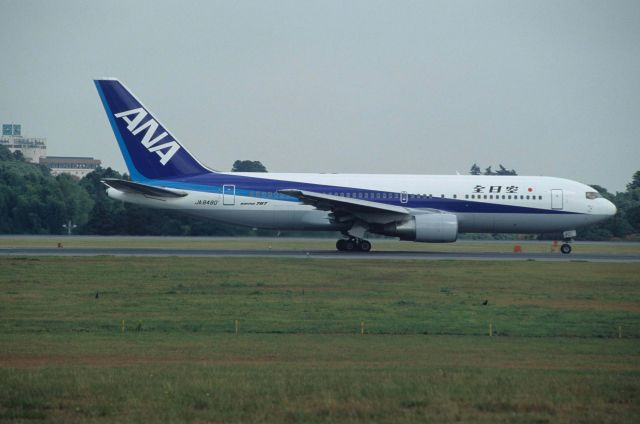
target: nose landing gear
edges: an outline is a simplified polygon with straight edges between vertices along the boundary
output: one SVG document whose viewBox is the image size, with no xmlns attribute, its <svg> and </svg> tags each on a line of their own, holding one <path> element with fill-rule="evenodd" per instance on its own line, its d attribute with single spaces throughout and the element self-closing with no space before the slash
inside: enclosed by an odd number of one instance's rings
<svg viewBox="0 0 640 424">
<path fill-rule="evenodd" d="M 572 248 L 570 244 L 576 236 L 576 232 L 575 230 L 572 230 L 568 231 L 564 231 L 563 234 L 563 244 L 562 244 L 560 249 L 563 254 L 570 254 L 572 250 Z"/>
<path fill-rule="evenodd" d="M 338 251 L 357 252 L 369 252 L 372 246 L 370 242 L 366 240 L 352 237 L 348 239 L 341 239 L 336 242 L 336 247 Z"/>
</svg>

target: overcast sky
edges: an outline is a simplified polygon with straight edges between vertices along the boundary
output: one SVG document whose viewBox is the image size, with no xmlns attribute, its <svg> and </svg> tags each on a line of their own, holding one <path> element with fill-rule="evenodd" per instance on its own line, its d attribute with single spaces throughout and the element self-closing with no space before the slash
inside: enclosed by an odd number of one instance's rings
<svg viewBox="0 0 640 424">
<path fill-rule="evenodd" d="M 121 78 L 193 154 L 214 169 L 229 170 L 235 159 L 261 160 L 271 172 L 326 172 L 464 174 L 475 161 L 482 167 L 501 163 L 523 174 L 560 176 L 621 191 L 640 166 L 640 1 L 382 1 L 84 1 L 0 1 L 0 123 L 23 123 L 23 135 L 48 138 L 48 155 L 92 156 L 121 172 L 126 169 L 91 79 L 105 76 Z"/>
</svg>

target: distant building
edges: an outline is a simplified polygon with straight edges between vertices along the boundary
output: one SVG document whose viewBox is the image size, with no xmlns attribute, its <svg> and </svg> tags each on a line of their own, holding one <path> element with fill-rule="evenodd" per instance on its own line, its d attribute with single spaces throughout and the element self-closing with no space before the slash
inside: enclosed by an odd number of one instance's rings
<svg viewBox="0 0 640 424">
<path fill-rule="evenodd" d="M 72 175 L 80 179 L 92 172 L 101 164 L 100 160 L 89 157 L 70 157 L 48 156 L 40 159 L 39 163 L 49 168 L 52 175 L 55 176 L 64 173 Z"/>
<path fill-rule="evenodd" d="M 11 152 L 20 151 L 26 160 L 33 163 L 39 163 L 40 159 L 46 156 L 47 152 L 46 138 L 26 138 L 21 135 L 21 124 L 2 124 L 2 134 L 0 137 L 0 144 L 8 148 Z"/>
<path fill-rule="evenodd" d="M 0 144 L 8 148 L 11 152 L 20 151 L 26 160 L 29 162 L 43 165 L 50 169 L 51 174 L 54 176 L 64 173 L 72 175 L 78 178 L 82 178 L 99 167 L 102 161 L 89 157 L 71 157 L 47 156 L 47 145 L 46 138 L 28 138 L 21 136 L 22 129 L 20 124 L 2 124 L 2 135 L 0 138 Z"/>
</svg>

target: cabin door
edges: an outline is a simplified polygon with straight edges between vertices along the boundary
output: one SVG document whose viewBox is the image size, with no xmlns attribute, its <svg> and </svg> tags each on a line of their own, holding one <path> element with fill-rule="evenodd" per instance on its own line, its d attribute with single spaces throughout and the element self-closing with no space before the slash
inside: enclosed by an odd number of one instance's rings
<svg viewBox="0 0 640 424">
<path fill-rule="evenodd" d="M 235 203 L 235 185 L 223 185 L 223 205 L 234 205 Z"/>
<path fill-rule="evenodd" d="M 552 189 L 551 192 L 551 208 L 555 210 L 559 210 L 563 209 L 563 190 L 559 189 Z"/>
</svg>

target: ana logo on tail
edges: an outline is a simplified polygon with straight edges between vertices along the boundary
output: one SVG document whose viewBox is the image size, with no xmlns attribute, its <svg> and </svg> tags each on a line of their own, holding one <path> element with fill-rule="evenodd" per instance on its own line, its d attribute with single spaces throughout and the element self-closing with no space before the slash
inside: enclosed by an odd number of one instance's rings
<svg viewBox="0 0 640 424">
<path fill-rule="evenodd" d="M 160 158 L 160 163 L 165 166 L 170 159 L 174 156 L 181 147 L 176 141 L 172 140 L 159 144 L 157 144 L 169 134 L 165 131 L 155 137 L 155 134 L 159 126 L 155 119 L 151 118 L 143 124 L 141 123 L 149 113 L 141 107 L 134 109 L 118 113 L 114 115 L 117 118 L 121 118 L 126 122 L 128 130 L 134 135 L 146 130 L 140 143 L 150 152 L 155 152 Z"/>
</svg>

